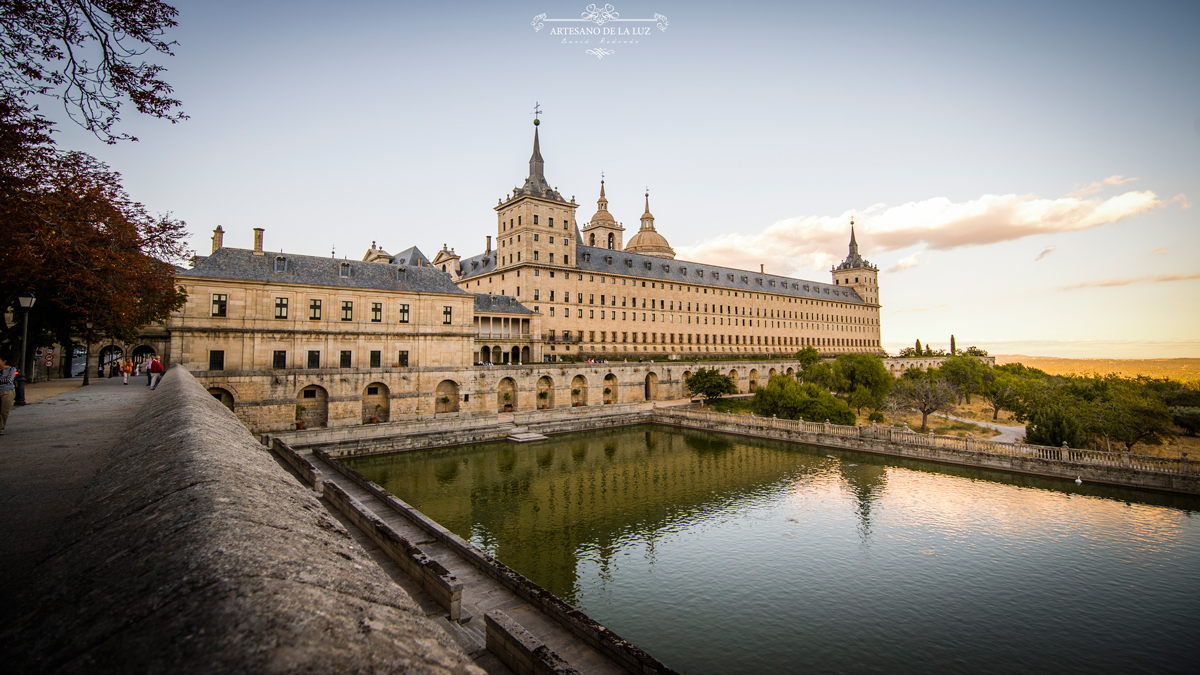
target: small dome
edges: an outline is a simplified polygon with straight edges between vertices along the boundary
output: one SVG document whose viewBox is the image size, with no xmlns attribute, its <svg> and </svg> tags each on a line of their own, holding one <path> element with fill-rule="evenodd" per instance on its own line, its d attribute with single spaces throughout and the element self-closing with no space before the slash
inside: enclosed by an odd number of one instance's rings
<svg viewBox="0 0 1200 675">
<path fill-rule="evenodd" d="M 674 259 L 676 253 L 663 236 L 652 229 L 643 229 L 631 238 L 624 250 L 630 252 Z"/>
<path fill-rule="evenodd" d="M 615 223 L 615 219 L 607 209 L 600 209 L 594 214 L 589 222 L 594 223 Z"/>
</svg>

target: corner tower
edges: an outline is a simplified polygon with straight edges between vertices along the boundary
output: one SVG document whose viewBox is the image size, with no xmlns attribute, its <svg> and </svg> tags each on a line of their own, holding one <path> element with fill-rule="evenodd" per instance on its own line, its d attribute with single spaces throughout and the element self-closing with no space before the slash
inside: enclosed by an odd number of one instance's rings
<svg viewBox="0 0 1200 675">
<path fill-rule="evenodd" d="M 522 187 L 516 188 L 495 207 L 498 216 L 496 249 L 498 268 L 502 270 L 524 264 L 571 266 L 575 263 L 576 232 L 575 213 L 577 206 L 573 199 L 566 201 L 556 189 L 551 188 L 544 176 L 544 161 L 540 152 L 539 119 L 534 119 L 535 131 L 532 154 L 529 163 L 529 173 Z"/>
<path fill-rule="evenodd" d="M 853 218 L 851 220 L 851 236 L 848 251 L 848 255 L 844 261 L 831 270 L 835 285 L 848 286 L 857 292 L 862 299 L 869 304 L 879 306 L 878 289 L 878 268 L 861 257 L 855 235 Z"/>
<path fill-rule="evenodd" d="M 623 233 L 625 228 L 617 222 L 608 210 L 608 201 L 605 195 L 604 180 L 601 180 L 600 195 L 597 204 L 597 211 L 582 229 L 583 241 L 590 246 L 620 251 L 623 246 Z"/>
</svg>

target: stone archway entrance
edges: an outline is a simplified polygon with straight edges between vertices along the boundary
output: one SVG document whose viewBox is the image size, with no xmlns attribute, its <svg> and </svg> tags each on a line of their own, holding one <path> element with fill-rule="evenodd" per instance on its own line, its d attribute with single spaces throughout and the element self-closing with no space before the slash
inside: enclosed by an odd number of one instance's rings
<svg viewBox="0 0 1200 675">
<path fill-rule="evenodd" d="M 326 390 L 318 385 L 310 385 L 303 388 L 297 397 L 296 418 L 298 427 L 310 428 L 325 427 L 328 421 L 328 395 Z"/>
<path fill-rule="evenodd" d="M 658 395 L 658 376 L 652 372 L 646 375 L 644 386 L 644 396 L 645 400 L 650 401 L 656 400 Z"/>
<path fill-rule="evenodd" d="M 503 378 L 499 383 L 497 391 L 497 403 L 498 411 L 503 412 L 511 411 L 517 408 L 518 404 L 516 382 L 511 378 Z"/>
<path fill-rule="evenodd" d="M 140 345 L 132 350 L 132 359 L 135 365 L 140 364 L 144 365 L 148 364 L 152 357 L 156 355 L 156 352 L 154 348 L 148 345 Z"/>
<path fill-rule="evenodd" d="M 740 381 L 739 375 L 736 369 L 731 369 L 728 375 L 732 381 L 737 391 L 737 392 L 741 393 Z"/>
<path fill-rule="evenodd" d="M 212 387 L 207 390 L 213 397 L 219 401 L 230 410 L 234 410 L 234 397 L 228 390 L 216 387 Z"/>
<path fill-rule="evenodd" d="M 749 378 L 748 387 L 750 392 L 754 392 L 758 386 L 758 373 L 757 369 L 751 369 L 749 374 Z"/>
<path fill-rule="evenodd" d="M 100 376 L 114 377 L 118 374 L 116 369 L 120 366 L 124 352 L 120 346 L 116 345 L 109 345 L 102 348 L 99 353 L 98 366 L 98 371 Z"/>
<path fill-rule="evenodd" d="M 459 387 L 457 383 L 451 380 L 443 380 L 437 386 L 435 392 L 435 414 L 440 413 L 459 412 Z"/>
<path fill-rule="evenodd" d="M 376 382 L 368 385 L 364 388 L 362 398 L 362 424 L 388 422 L 390 418 L 390 389 L 383 383 Z"/>
<path fill-rule="evenodd" d="M 486 364 L 491 364 L 491 349 L 487 346 L 483 346 L 480 351 L 480 359 L 481 363 Z"/>
<path fill-rule="evenodd" d="M 617 379 L 614 374 L 610 373 L 604 377 L 604 393 L 603 400 L 604 404 L 614 404 L 619 401 L 618 392 L 618 386 Z"/>
<path fill-rule="evenodd" d="M 549 409 L 554 407 L 554 391 L 553 380 L 547 376 L 542 376 L 537 382 L 537 400 L 536 404 L 539 409 Z"/>
<path fill-rule="evenodd" d="M 585 377 L 581 375 L 576 375 L 572 381 L 572 406 L 586 406 L 587 402 L 587 381 Z"/>
</svg>

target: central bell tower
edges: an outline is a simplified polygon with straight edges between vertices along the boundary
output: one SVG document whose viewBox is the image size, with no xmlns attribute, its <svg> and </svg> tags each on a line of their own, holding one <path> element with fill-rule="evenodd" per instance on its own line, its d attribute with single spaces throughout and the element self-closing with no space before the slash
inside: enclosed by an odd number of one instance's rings
<svg viewBox="0 0 1200 675">
<path fill-rule="evenodd" d="M 540 152 L 539 119 L 534 119 L 535 132 L 532 155 L 529 161 L 529 173 L 522 187 L 515 188 L 506 198 L 500 199 L 495 209 L 497 213 L 497 266 L 500 271 L 522 265 L 575 266 L 576 232 L 575 214 L 577 207 L 573 197 L 570 201 L 565 200 L 556 189 L 550 187 L 544 176 L 544 161 Z"/>
</svg>

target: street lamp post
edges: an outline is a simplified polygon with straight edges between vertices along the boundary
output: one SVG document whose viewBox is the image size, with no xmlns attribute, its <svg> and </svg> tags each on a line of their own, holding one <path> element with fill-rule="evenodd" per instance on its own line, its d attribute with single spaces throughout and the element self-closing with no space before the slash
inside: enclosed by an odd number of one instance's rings
<svg viewBox="0 0 1200 675">
<path fill-rule="evenodd" d="M 85 339 L 86 343 L 85 350 L 85 365 L 83 375 L 83 381 L 81 386 L 89 386 L 90 365 L 89 361 L 90 355 L 90 348 L 92 333 L 93 323 L 89 321 L 85 323 L 87 331 Z"/>
<path fill-rule="evenodd" d="M 22 406 L 26 404 L 24 386 L 25 380 L 28 322 L 29 311 L 35 303 L 36 298 L 32 292 L 26 291 L 19 296 L 18 300 L 23 312 L 23 319 L 21 349 L 19 356 L 18 374 L 15 384 L 15 390 L 14 405 Z"/>
</svg>

